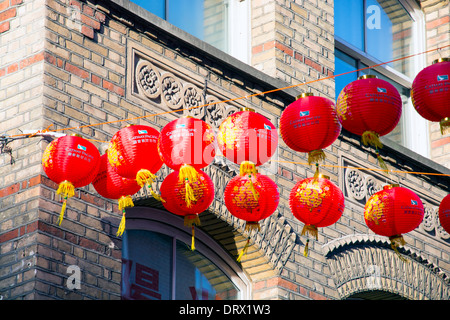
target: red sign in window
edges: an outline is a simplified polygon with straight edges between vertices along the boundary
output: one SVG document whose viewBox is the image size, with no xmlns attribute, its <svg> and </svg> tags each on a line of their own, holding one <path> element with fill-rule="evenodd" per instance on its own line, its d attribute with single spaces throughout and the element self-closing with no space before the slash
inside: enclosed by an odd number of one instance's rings
<svg viewBox="0 0 450 320">
<path fill-rule="evenodd" d="M 126 286 L 130 288 L 129 292 L 125 293 L 122 297 L 124 299 L 137 300 L 141 300 L 154 299 L 161 300 L 161 295 L 159 292 L 159 271 L 138 263 L 136 265 L 135 279 L 131 279 L 131 272 L 133 261 L 124 259 L 122 259 L 123 264 L 124 268 L 123 272 L 123 276 L 126 281 L 132 280 L 131 286 L 128 282 Z"/>
</svg>

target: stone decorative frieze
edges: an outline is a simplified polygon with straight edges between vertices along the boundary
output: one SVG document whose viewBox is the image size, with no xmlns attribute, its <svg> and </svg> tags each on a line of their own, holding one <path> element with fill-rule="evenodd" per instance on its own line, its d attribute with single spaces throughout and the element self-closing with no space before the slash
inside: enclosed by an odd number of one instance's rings
<svg viewBox="0 0 450 320">
<path fill-rule="evenodd" d="M 192 116 L 203 120 L 217 128 L 224 119 L 231 114 L 238 111 L 241 106 L 239 103 L 223 103 L 219 102 L 229 99 L 208 88 L 208 84 L 205 79 L 196 76 L 191 72 L 181 73 L 179 66 L 172 68 L 166 64 L 151 57 L 151 56 L 135 49 L 139 45 L 131 44 L 132 48 L 128 51 L 132 54 L 128 59 L 128 64 L 132 67 L 130 77 L 131 81 L 127 88 L 128 97 L 136 101 L 147 102 L 165 111 L 178 110 L 177 115 Z"/>
<path fill-rule="evenodd" d="M 138 88 L 139 92 L 145 96 L 150 99 L 154 99 L 161 95 L 162 89 L 161 90 L 162 84 L 159 73 L 153 65 L 148 61 L 140 60 L 136 67 L 135 73 L 136 77 L 135 81 Z"/>
</svg>

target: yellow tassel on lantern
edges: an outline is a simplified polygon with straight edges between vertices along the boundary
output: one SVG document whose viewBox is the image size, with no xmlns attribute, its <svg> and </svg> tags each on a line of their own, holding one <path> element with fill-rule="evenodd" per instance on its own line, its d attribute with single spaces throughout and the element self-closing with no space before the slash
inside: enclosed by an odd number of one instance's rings
<svg viewBox="0 0 450 320">
<path fill-rule="evenodd" d="M 314 179 L 313 178 L 313 183 L 315 183 L 319 180 L 318 179 L 321 175 L 319 169 L 319 165 L 320 164 L 316 163 L 316 169 L 313 177 Z"/>
<path fill-rule="evenodd" d="M 440 126 L 441 134 L 443 135 L 449 133 L 450 133 L 450 117 L 446 117 L 440 121 Z"/>
<path fill-rule="evenodd" d="M 158 200 L 159 201 L 164 203 L 166 202 L 160 195 L 156 193 L 150 185 L 149 184 L 149 188 L 150 192 L 154 199 Z"/>
<path fill-rule="evenodd" d="M 72 183 L 66 180 L 59 184 L 57 191 L 57 194 L 61 195 L 61 196 L 69 198 L 73 196 L 74 196 L 74 192 L 75 188 Z"/>
<path fill-rule="evenodd" d="M 389 171 L 387 166 L 383 159 L 381 157 L 378 150 L 376 150 L 377 160 L 379 165 L 385 172 L 389 174 Z"/>
<path fill-rule="evenodd" d="M 196 169 L 190 165 L 185 164 L 181 166 L 179 172 L 179 181 L 182 182 L 186 180 L 186 178 L 189 182 L 194 183 L 198 181 L 199 175 Z"/>
<path fill-rule="evenodd" d="M 119 225 L 118 230 L 116 234 L 116 236 L 122 236 L 125 230 L 125 210 L 122 210 L 123 212 L 121 221 Z"/>
<path fill-rule="evenodd" d="M 249 161 L 242 161 L 240 165 L 240 175 L 243 176 L 247 174 L 254 174 L 258 173 L 258 171 L 255 164 L 253 162 Z"/>
<path fill-rule="evenodd" d="M 306 235 L 310 235 L 314 237 L 317 241 L 318 239 L 318 228 L 313 225 L 305 225 L 302 230 L 301 234 L 302 236 Z M 309 239 L 307 239 L 306 244 L 304 250 L 304 256 L 307 257 L 309 252 Z"/>
<path fill-rule="evenodd" d="M 308 240 L 307 238 L 306 243 L 303 254 L 305 257 L 308 257 L 309 249 L 309 238 Z"/>
<path fill-rule="evenodd" d="M 247 221 L 245 227 L 245 231 L 249 231 L 250 232 L 254 230 L 256 230 L 260 231 L 260 226 L 259 222 L 255 221 Z"/>
<path fill-rule="evenodd" d="M 190 227 L 194 225 L 199 225 L 201 224 L 199 216 L 197 214 L 195 215 L 191 214 L 193 215 L 186 215 L 184 219 L 184 226 L 186 226 Z"/>
<path fill-rule="evenodd" d="M 302 236 L 306 235 L 310 235 L 314 237 L 317 241 L 318 237 L 318 228 L 313 225 L 305 225 L 302 230 L 301 234 Z"/>
<path fill-rule="evenodd" d="M 190 165 L 185 164 L 181 166 L 178 177 L 180 182 L 184 181 L 185 185 L 185 199 L 187 206 L 187 207 L 191 207 L 192 203 L 193 202 L 197 201 L 191 183 L 193 183 L 197 182 L 199 178 L 199 174 L 195 168 Z"/>
<path fill-rule="evenodd" d="M 259 199 L 259 195 L 255 188 L 252 180 L 252 176 L 250 174 L 248 177 L 248 182 L 247 181 L 246 185 L 248 184 L 248 186 L 253 195 L 254 199 L 257 201 Z"/>
<path fill-rule="evenodd" d="M 156 176 L 148 170 L 146 169 L 142 169 L 140 170 L 139 170 L 136 176 L 136 180 L 137 182 L 141 187 L 145 185 L 143 184 L 151 184 L 156 180 Z"/>
<path fill-rule="evenodd" d="M 322 161 L 326 159 L 326 156 L 323 150 L 315 150 L 308 153 L 308 164 L 316 163 L 320 161 Z"/>
<path fill-rule="evenodd" d="M 195 249 L 195 228 L 193 225 L 191 228 L 192 232 L 191 247 L 191 251 L 194 251 Z"/>
<path fill-rule="evenodd" d="M 60 226 L 64 217 L 64 213 L 66 208 L 67 198 L 68 197 L 65 197 L 63 202 L 59 217 L 57 222 L 59 226 Z"/>
<path fill-rule="evenodd" d="M 237 262 L 241 262 L 243 256 L 247 253 L 250 241 L 250 236 L 247 240 L 247 241 L 243 249 L 240 253 L 237 259 L 236 260 Z"/>
<path fill-rule="evenodd" d="M 127 195 L 128 196 L 122 196 L 122 197 L 118 199 L 118 204 L 119 208 L 122 212 L 122 216 L 121 221 L 119 225 L 118 230 L 116 234 L 116 236 L 122 236 L 124 231 L 125 231 L 125 224 L 126 220 L 125 215 L 125 209 L 129 207 L 133 207 L 134 205 L 133 201 L 131 196 Z"/>
<path fill-rule="evenodd" d="M 155 199 L 162 202 L 166 202 L 167 201 L 162 198 L 161 197 L 161 196 L 154 191 L 153 192 L 153 188 L 149 187 L 150 191 L 150 192 Z"/>
<path fill-rule="evenodd" d="M 185 201 L 188 208 L 189 208 L 192 206 L 192 202 L 198 201 L 197 200 L 195 196 L 194 191 L 189 182 L 188 179 L 186 179 L 185 184 Z"/>
<path fill-rule="evenodd" d="M 61 211 L 57 222 L 59 226 L 60 225 L 61 225 L 64 215 L 66 207 L 67 199 L 74 196 L 75 192 L 75 188 L 73 184 L 66 180 L 59 184 L 57 191 L 57 194 L 64 198 L 64 199 Z"/>
<path fill-rule="evenodd" d="M 249 161 L 242 161 L 240 165 L 240 174 L 241 176 L 248 175 L 248 186 L 253 195 L 254 199 L 257 200 L 259 199 L 259 195 L 256 190 L 253 183 L 252 179 L 252 175 L 258 173 L 256 166 L 253 162 Z"/>
<path fill-rule="evenodd" d="M 407 243 L 406 242 L 403 237 L 404 236 L 399 235 L 388 237 L 391 242 L 391 247 L 400 259 L 404 262 L 410 262 L 405 258 L 404 258 L 398 250 L 399 245 L 403 246 Z"/>
<path fill-rule="evenodd" d="M 379 134 L 373 131 L 365 131 L 362 135 L 362 141 L 366 146 L 369 145 L 381 149 L 383 146 L 379 138 Z"/>
<path fill-rule="evenodd" d="M 127 195 L 129 196 L 122 196 L 122 197 L 118 199 L 119 210 L 123 211 L 126 208 L 135 206 L 134 205 L 134 204 L 131 196 Z"/>
<path fill-rule="evenodd" d="M 189 215 L 185 216 L 184 221 L 184 225 L 190 227 L 191 227 L 192 232 L 191 245 L 191 250 L 194 251 L 195 249 L 195 225 L 200 225 L 200 220 L 198 215 L 197 214 L 195 215 Z"/>
</svg>

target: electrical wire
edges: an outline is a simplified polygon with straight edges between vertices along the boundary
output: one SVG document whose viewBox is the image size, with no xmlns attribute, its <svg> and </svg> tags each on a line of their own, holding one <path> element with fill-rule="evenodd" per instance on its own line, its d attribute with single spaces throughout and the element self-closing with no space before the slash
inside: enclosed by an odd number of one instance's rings
<svg viewBox="0 0 450 320">
<path fill-rule="evenodd" d="M 311 84 L 328 79 L 333 79 L 337 77 L 374 68 L 395 62 L 411 58 L 420 55 L 429 53 L 435 51 L 439 51 L 450 46 L 449 44 L 445 46 L 432 49 L 402 57 L 389 61 L 358 69 L 305 82 L 291 85 L 285 87 L 273 89 L 248 95 L 228 99 L 220 101 L 211 102 L 206 104 L 185 108 L 150 114 L 142 116 L 103 122 L 86 125 L 50 130 L 51 125 L 44 130 L 40 131 L 40 130 L 33 134 L 20 134 L 9 136 L 0 136 L 4 146 L 8 143 L 18 138 L 35 137 L 38 133 L 55 132 L 74 130 L 78 130 L 95 126 L 110 124 L 128 121 L 133 121 L 145 118 L 165 115 L 182 111 L 196 109 L 223 103 L 227 103 L 237 101 L 243 99 L 248 99 L 252 97 L 276 92 Z M 425 175 L 450 176 L 449 174 L 422 172 L 418 172 L 394 170 L 387 170 L 390 172 L 404 173 Z M 321 164 L 321 166 L 328 167 L 347 168 L 363 170 L 382 171 L 386 172 L 385 169 L 372 168 L 354 167 Z M 275 162 L 296 164 L 305 165 L 310 165 L 307 163 L 280 160 L 269 160 Z M 85 138 L 88 140 L 101 143 L 108 143 L 108 141 L 96 140 L 97 139 Z"/>
</svg>

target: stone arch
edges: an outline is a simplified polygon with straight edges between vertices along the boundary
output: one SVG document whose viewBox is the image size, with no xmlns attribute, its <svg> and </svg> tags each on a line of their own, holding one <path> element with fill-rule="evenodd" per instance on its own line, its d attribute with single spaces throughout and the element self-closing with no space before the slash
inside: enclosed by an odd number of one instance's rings
<svg viewBox="0 0 450 320">
<path fill-rule="evenodd" d="M 216 161 L 203 170 L 210 176 L 215 187 L 215 197 L 209 209 L 200 214 L 201 223 L 200 228 L 224 248 L 235 260 L 249 240 L 249 247 L 246 254 L 242 259 L 240 263 L 243 270 L 249 277 L 253 281 L 269 278 L 280 274 L 297 242 L 297 235 L 279 210 L 270 217 L 261 222 L 259 231 L 245 231 L 245 222 L 231 215 L 228 211 L 223 201 L 223 192 L 227 183 L 239 170 L 239 166 L 235 168 L 224 163 Z M 144 188 L 134 197 L 135 206 L 145 206 L 165 210 L 161 202 L 153 198 L 148 189 Z M 157 174 L 159 183 L 172 171 L 165 166 Z"/>
<path fill-rule="evenodd" d="M 375 235 L 361 234 L 353 234 L 331 241 L 323 246 L 325 256 L 338 293 L 342 299 L 366 292 L 384 292 L 398 295 L 404 298 L 414 300 L 450 300 L 450 277 L 435 265 L 422 257 L 411 249 L 399 248 L 400 252 L 407 262 L 402 261 L 392 249 L 387 238 Z"/>
</svg>

